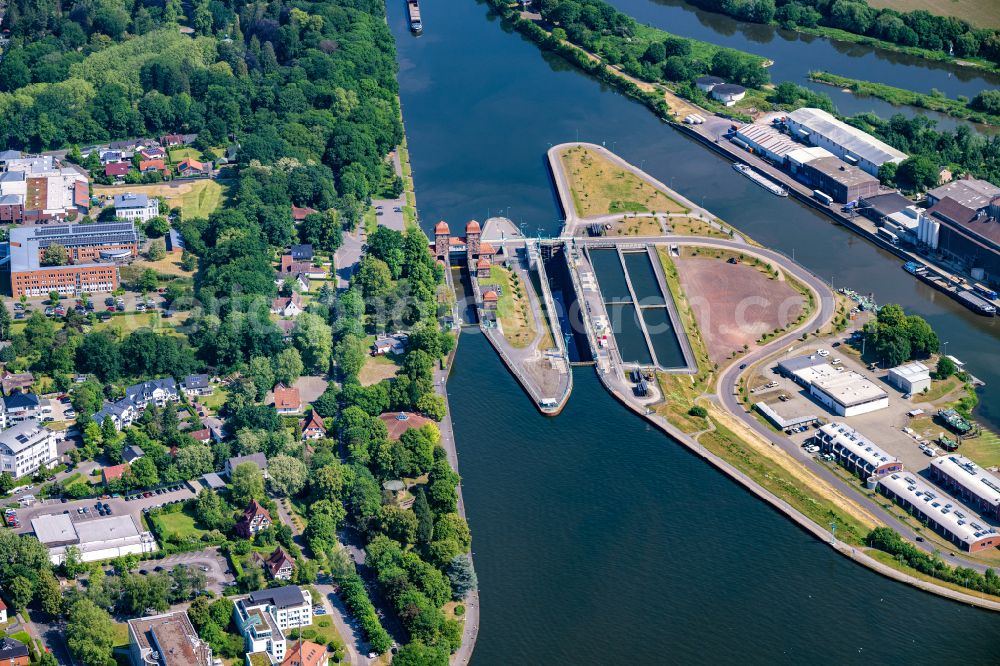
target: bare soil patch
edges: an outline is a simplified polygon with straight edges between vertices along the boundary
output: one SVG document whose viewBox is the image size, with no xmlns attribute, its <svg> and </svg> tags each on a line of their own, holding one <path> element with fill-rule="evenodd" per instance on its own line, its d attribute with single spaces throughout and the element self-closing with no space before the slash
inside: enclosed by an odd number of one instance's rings
<svg viewBox="0 0 1000 666">
<path fill-rule="evenodd" d="M 736 351 L 755 346 L 758 339 L 764 334 L 787 326 L 798 318 L 804 303 L 802 295 L 786 283 L 769 277 L 759 268 L 745 264 L 731 264 L 717 259 L 698 257 L 682 257 L 673 259 L 678 269 L 680 282 L 692 308 L 712 361 L 720 363 Z"/>
</svg>

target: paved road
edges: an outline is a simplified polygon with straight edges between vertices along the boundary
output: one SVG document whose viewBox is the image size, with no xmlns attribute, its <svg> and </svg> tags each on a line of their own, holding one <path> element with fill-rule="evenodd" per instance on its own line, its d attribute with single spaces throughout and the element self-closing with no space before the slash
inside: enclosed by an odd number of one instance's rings
<svg viewBox="0 0 1000 666">
<path fill-rule="evenodd" d="M 480 598 L 479 589 L 469 595 L 464 602 L 466 609 L 461 648 L 451 657 L 451 663 L 456 666 L 466 666 L 471 659 L 477 638 L 480 620 Z M 459 473 L 458 456 L 451 418 L 451 409 L 448 403 L 447 384 L 448 369 L 437 368 L 434 374 L 435 389 L 446 402 L 446 415 L 439 425 L 441 436 L 441 444 L 446 451 L 449 462 L 455 471 Z M 458 514 L 467 520 L 461 483 L 456 488 Z M 454 352 L 449 358 L 449 367 L 454 358 Z"/>
<path fill-rule="evenodd" d="M 360 260 L 364 245 L 364 231 L 360 224 L 354 232 L 344 234 L 341 247 L 336 251 L 334 259 L 334 266 L 337 279 L 337 291 L 348 289 L 350 278 L 351 278 Z"/>
<path fill-rule="evenodd" d="M 179 565 L 184 565 L 202 571 L 208 579 L 207 588 L 220 596 L 225 586 L 236 583 L 232 573 L 226 573 L 229 569 L 228 563 L 221 553 L 218 547 L 201 551 L 177 554 L 166 557 L 160 560 L 141 561 L 138 569 L 140 573 L 144 570 L 151 573 L 156 567 L 161 567 L 165 570 L 169 570 Z"/>
<path fill-rule="evenodd" d="M 322 596 L 321 602 L 329 615 L 345 643 L 346 657 L 346 663 L 355 665 L 372 663 L 367 657 L 368 645 L 364 643 L 362 634 L 348 611 L 334 591 L 333 585 L 329 583 L 323 583 L 315 586 Z M 304 537 L 282 499 L 275 497 L 280 519 L 292 530 L 293 542 L 305 553 L 307 549 Z"/>
</svg>

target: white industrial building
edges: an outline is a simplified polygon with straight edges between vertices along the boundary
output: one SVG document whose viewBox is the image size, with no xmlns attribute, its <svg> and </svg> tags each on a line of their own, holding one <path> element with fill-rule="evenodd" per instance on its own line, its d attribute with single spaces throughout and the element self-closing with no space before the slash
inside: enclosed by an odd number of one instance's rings
<svg viewBox="0 0 1000 666">
<path fill-rule="evenodd" d="M 923 391 L 931 386 L 931 376 L 928 367 L 922 363 L 917 362 L 914 362 L 891 368 L 888 373 L 888 382 L 902 391 L 906 393 L 915 394 Z"/>
<path fill-rule="evenodd" d="M 785 122 L 792 135 L 816 146 L 825 148 L 839 158 L 862 169 L 873 176 L 877 176 L 881 165 L 888 162 L 900 163 L 909 156 L 878 139 L 837 119 L 832 115 L 822 110 L 814 108 L 802 108 L 789 113 Z"/>
<path fill-rule="evenodd" d="M 42 464 L 51 465 L 57 461 L 57 442 L 55 433 L 44 427 L 36 419 L 30 419 L 21 422 L 0 433 L 0 467 L 16 479 L 35 473 Z"/>
<path fill-rule="evenodd" d="M 747 124 L 736 130 L 735 136 L 738 141 L 734 141 L 738 146 L 740 141 L 755 153 L 764 157 L 778 164 L 783 164 L 788 153 L 803 147 L 802 145 L 794 141 L 787 135 L 768 125 L 760 124 Z"/>
<path fill-rule="evenodd" d="M 797 370 L 793 374 L 798 382 L 809 387 L 811 395 L 838 416 L 850 417 L 886 408 L 889 403 L 887 393 L 865 377 L 855 372 L 843 369 L 839 370 L 826 363 L 821 363 Z"/>
<path fill-rule="evenodd" d="M 947 455 L 934 458 L 929 469 L 930 477 L 937 483 L 951 492 L 965 503 L 982 514 L 1000 520 L 1000 478 L 986 470 L 982 469 L 969 459 L 959 455 Z"/>
<path fill-rule="evenodd" d="M 713 87 L 710 93 L 713 98 L 721 102 L 728 107 L 733 105 L 744 98 L 746 94 L 746 88 L 737 84 L 722 83 Z"/>
<path fill-rule="evenodd" d="M 151 198 L 145 194 L 127 192 L 114 197 L 115 216 L 122 219 L 135 222 L 145 222 L 159 215 L 159 199 Z"/>
<path fill-rule="evenodd" d="M 881 477 L 878 483 L 879 491 L 895 501 L 954 544 L 970 552 L 975 552 L 997 546 L 1000 542 L 1000 533 L 974 516 L 964 511 L 957 501 L 929 484 L 914 473 L 902 471 Z"/>
<path fill-rule="evenodd" d="M 900 471 L 903 467 L 900 460 L 886 452 L 853 428 L 839 422 L 831 422 L 820 427 L 814 438 L 824 452 L 834 455 L 843 466 L 866 479 L 872 477 Z"/>
<path fill-rule="evenodd" d="M 74 522 L 73 514 L 58 513 L 37 516 L 31 519 L 32 530 L 36 538 L 48 548 L 51 561 L 55 566 L 65 561 L 67 548 L 74 547 L 79 551 L 80 560 L 86 562 L 110 559 L 127 555 L 150 553 L 158 549 L 152 533 L 142 531 L 133 518 L 127 515 L 91 519 L 86 517 Z"/>
</svg>

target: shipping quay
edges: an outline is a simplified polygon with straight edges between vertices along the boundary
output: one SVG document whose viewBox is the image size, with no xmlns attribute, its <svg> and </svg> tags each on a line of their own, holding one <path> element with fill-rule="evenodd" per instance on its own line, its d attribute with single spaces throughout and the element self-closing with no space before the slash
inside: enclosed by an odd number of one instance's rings
<svg viewBox="0 0 1000 666">
<path fill-rule="evenodd" d="M 864 550 L 838 540 L 834 531 L 818 523 L 698 441 L 706 432 L 681 428 L 665 414 L 664 377 L 689 377 L 700 368 L 692 350 L 692 334 L 703 337 L 702 320 L 696 320 L 692 331 L 685 330 L 678 317 L 678 309 L 691 310 L 692 293 L 684 286 L 681 294 L 673 294 L 663 272 L 668 264 L 703 261 L 698 255 L 712 254 L 717 263 L 711 264 L 709 281 L 729 270 L 744 269 L 744 277 L 766 263 L 771 288 L 790 280 L 801 286 L 801 297 L 813 306 L 775 335 L 758 339 L 752 348 L 719 362 L 702 396 L 718 418 L 741 432 L 807 470 L 809 487 L 823 487 L 878 523 L 891 527 L 929 554 L 939 546 L 916 539 L 914 529 L 884 508 L 884 499 L 870 497 L 808 453 L 792 437 L 764 426 L 740 400 L 740 386 L 763 366 L 772 364 L 793 349 L 810 345 L 800 341 L 803 332 L 825 331 L 837 315 L 838 303 L 831 287 L 783 254 L 758 246 L 658 181 L 597 144 L 570 143 L 553 147 L 547 155 L 567 224 L 558 239 L 505 238 L 490 241 L 516 248 L 537 243 L 540 253 L 554 258 L 546 265 L 552 275 L 557 265 L 568 272 L 568 285 L 552 284 L 567 312 L 556 317 L 562 322 L 572 321 L 566 336 L 572 360 L 592 360 L 598 379 L 616 399 L 795 522 L 802 529 L 846 557 L 887 577 L 957 601 L 1000 612 L 999 602 L 915 577 L 883 563 Z M 562 156 L 567 151 L 584 149 L 643 180 L 685 207 L 688 226 L 682 228 L 680 213 L 627 213 L 580 217 Z M 905 502 L 911 470 L 886 465 L 897 476 L 881 478 L 878 488 L 882 494 L 912 512 Z M 971 545 L 967 551 L 996 544 L 993 533 L 966 535 L 970 530 L 957 522 L 952 536 Z M 953 563 L 985 571 L 986 564 L 953 554 Z M 617 225 L 625 225 L 630 235 L 602 236 L 595 225 L 614 231 Z M 666 331 L 675 342 L 671 346 L 655 339 Z M 907 486 L 891 493 L 893 482 Z"/>
<path fill-rule="evenodd" d="M 929 257 L 900 245 L 899 230 L 889 221 L 876 222 L 864 214 L 875 207 L 863 203 L 877 196 L 898 196 L 894 191 L 881 189 L 871 167 L 848 153 L 841 159 L 822 146 L 837 150 L 826 137 L 815 136 L 793 124 L 801 136 L 815 140 L 815 145 L 798 143 L 766 124 L 734 125 L 732 120 L 705 112 L 705 122 L 691 125 L 680 122 L 670 122 L 674 128 L 708 147 L 730 161 L 744 164 L 768 181 L 780 184 L 786 192 L 800 202 L 818 211 L 920 270 L 906 269 L 915 277 L 947 295 L 977 314 L 993 318 L 1000 304 L 992 290 L 976 288 L 976 274 L 947 270 Z M 818 116 L 823 113 L 813 109 L 801 109 L 788 115 L 802 114 Z M 835 186 L 843 188 L 843 196 L 832 197 L 825 190 Z M 962 234 L 972 218 L 953 222 Z M 775 166 L 778 159 L 786 159 L 790 169 Z M 829 126 L 838 121 L 820 118 L 819 122 Z M 794 169 L 808 184 L 796 178 L 789 170 Z M 958 206 L 961 211 L 970 212 L 966 207 Z M 882 143 L 870 136 L 872 143 Z M 931 222 L 938 228 L 942 222 Z"/>
</svg>

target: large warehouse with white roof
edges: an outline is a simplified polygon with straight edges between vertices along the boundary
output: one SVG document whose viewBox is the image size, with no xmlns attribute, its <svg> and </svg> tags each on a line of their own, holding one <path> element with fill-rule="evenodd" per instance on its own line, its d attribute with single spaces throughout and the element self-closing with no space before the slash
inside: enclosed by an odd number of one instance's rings
<svg viewBox="0 0 1000 666">
<path fill-rule="evenodd" d="M 109 559 L 131 554 L 151 553 L 158 549 L 152 533 L 142 531 L 131 516 L 125 515 L 91 519 L 87 518 L 75 521 L 71 514 L 58 513 L 37 516 L 31 520 L 32 529 L 37 539 L 48 548 L 50 559 L 54 565 L 65 561 L 67 549 L 72 546 L 79 550 L 80 559 L 85 562 Z"/>
<path fill-rule="evenodd" d="M 793 136 L 828 150 L 836 156 L 860 168 L 873 176 L 877 176 L 881 165 L 888 162 L 899 163 L 906 159 L 907 155 L 870 135 L 837 119 L 831 114 L 816 108 L 802 108 L 792 112 L 787 116 L 786 124 Z"/>
</svg>

